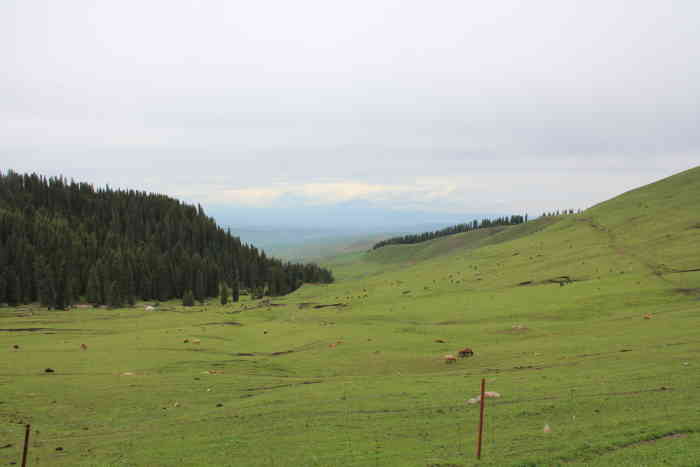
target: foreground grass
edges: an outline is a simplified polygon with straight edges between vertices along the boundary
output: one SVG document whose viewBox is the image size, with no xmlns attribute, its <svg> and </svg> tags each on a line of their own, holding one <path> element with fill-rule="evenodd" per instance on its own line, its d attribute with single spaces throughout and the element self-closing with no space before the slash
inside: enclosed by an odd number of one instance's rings
<svg viewBox="0 0 700 467">
<path fill-rule="evenodd" d="M 697 204 L 700 177 L 692 173 L 593 208 L 580 215 L 530 225 L 527 231 L 507 229 L 474 238 L 448 238 L 429 244 L 354 255 L 337 262 L 343 280 L 329 286 L 306 286 L 286 298 L 224 306 L 210 305 L 187 309 L 168 302 L 152 312 L 143 309 L 49 311 L 30 306 L 0 311 L 0 465 L 19 460 L 24 422 L 33 426 L 29 465 L 208 465 L 284 466 L 613 465 L 700 465 L 700 271 L 700 260 Z M 503 397 L 488 400 L 484 455 L 480 463 L 473 460 L 478 408 L 465 402 L 477 394 L 481 378 Z M 467 345 L 475 349 L 476 356 L 448 366 L 440 358 Z"/>
</svg>

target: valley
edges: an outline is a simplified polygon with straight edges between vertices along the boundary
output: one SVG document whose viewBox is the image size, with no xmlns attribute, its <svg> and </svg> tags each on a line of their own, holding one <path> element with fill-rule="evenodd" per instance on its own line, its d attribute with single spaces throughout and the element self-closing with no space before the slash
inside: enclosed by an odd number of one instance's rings
<svg viewBox="0 0 700 467">
<path fill-rule="evenodd" d="M 383 466 L 561 465 L 582 466 L 697 465 L 700 461 L 700 259 L 700 168 L 694 168 L 572 215 L 541 218 L 523 224 L 468 232 L 412 245 L 390 245 L 376 250 L 345 253 L 323 262 L 337 280 L 330 284 L 305 284 L 289 295 L 253 300 L 245 294 L 238 303 L 221 305 L 213 299 L 190 308 L 173 299 L 147 311 L 148 301 L 124 308 L 78 308 L 51 311 L 33 304 L 0 309 L 0 465 L 19 461 L 25 424 L 32 424 L 29 465 L 76 466 L 108 465 Z M 474 459 L 479 406 L 466 403 L 478 394 L 481 379 L 502 397 L 487 400 L 482 461 Z M 476 354 L 448 366 L 442 357 L 467 346 Z"/>
</svg>

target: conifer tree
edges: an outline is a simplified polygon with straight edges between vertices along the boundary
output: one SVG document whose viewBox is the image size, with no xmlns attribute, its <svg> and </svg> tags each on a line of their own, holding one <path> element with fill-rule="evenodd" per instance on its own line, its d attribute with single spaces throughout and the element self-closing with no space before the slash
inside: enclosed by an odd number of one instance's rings
<svg viewBox="0 0 700 467">
<path fill-rule="evenodd" d="M 220 286 L 220 301 L 221 305 L 225 305 L 228 303 L 229 297 L 229 290 L 225 283 L 221 283 Z"/>
<path fill-rule="evenodd" d="M 6 275 L 7 279 L 6 286 L 6 300 L 9 306 L 16 306 L 19 304 L 20 296 L 21 295 L 19 278 L 13 269 L 9 269 Z"/>
<path fill-rule="evenodd" d="M 205 294 L 205 285 L 204 272 L 200 270 L 196 272 L 195 279 L 195 283 L 194 294 L 195 300 L 200 301 L 204 300 Z"/>
<path fill-rule="evenodd" d="M 194 306 L 195 299 L 192 290 L 189 289 L 184 292 L 182 302 L 183 306 L 189 307 Z"/>
<path fill-rule="evenodd" d="M 233 280 L 232 295 L 232 300 L 234 303 L 239 301 L 240 293 L 240 288 L 238 279 Z"/>
<path fill-rule="evenodd" d="M 6 303 L 6 281 L 4 273 L 0 273 L 0 304 Z"/>
<path fill-rule="evenodd" d="M 106 285 L 104 287 L 104 304 L 110 306 L 113 301 L 113 291 L 114 285 L 115 283 L 111 281 L 107 281 Z"/>
<path fill-rule="evenodd" d="M 70 307 L 74 303 L 73 290 L 73 278 L 67 274 L 63 281 L 63 286 L 62 303 L 58 306 L 63 309 Z"/>
<path fill-rule="evenodd" d="M 93 304 L 99 304 L 103 303 L 101 295 L 101 287 L 99 274 L 96 266 L 93 266 L 90 270 L 86 290 L 86 297 L 87 301 Z"/>
</svg>

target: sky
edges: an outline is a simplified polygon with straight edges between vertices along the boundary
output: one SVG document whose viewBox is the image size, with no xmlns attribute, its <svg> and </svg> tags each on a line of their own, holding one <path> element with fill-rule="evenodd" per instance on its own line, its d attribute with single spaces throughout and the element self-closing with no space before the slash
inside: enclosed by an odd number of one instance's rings
<svg viewBox="0 0 700 467">
<path fill-rule="evenodd" d="M 698 165 L 700 153 L 700 2 L 643 0 L 424 1 L 405 0 L 185 1 L 3 0 L 0 9 L 0 169 L 64 176 L 78 180 L 163 193 L 218 210 L 298 213 L 341 212 L 346 206 L 363 206 L 375 213 L 399 212 L 457 216 L 467 213 L 538 213 L 563 207 L 585 208 L 623 192 Z"/>
</svg>

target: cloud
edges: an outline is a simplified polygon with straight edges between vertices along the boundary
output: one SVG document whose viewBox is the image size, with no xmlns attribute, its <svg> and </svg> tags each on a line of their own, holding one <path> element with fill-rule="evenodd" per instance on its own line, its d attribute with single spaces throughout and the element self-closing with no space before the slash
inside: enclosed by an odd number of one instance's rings
<svg viewBox="0 0 700 467">
<path fill-rule="evenodd" d="M 257 188 L 248 188 L 224 190 L 218 198 L 218 201 L 232 202 L 237 204 L 249 206 L 269 206 L 284 196 L 285 191 L 281 189 L 267 188 L 259 187 Z M 217 200 L 216 194 L 213 201 Z"/>
<path fill-rule="evenodd" d="M 399 208 L 404 204 L 421 200 L 432 201 L 449 197 L 455 190 L 454 184 L 436 179 L 428 181 L 419 181 L 414 184 L 375 184 L 352 181 L 343 181 L 294 184 L 284 184 L 280 186 L 259 186 L 236 189 L 225 189 L 216 194 L 211 198 L 212 202 L 228 202 L 241 205 L 263 207 L 292 200 L 305 205 L 330 205 L 358 201 L 366 201 L 382 203 L 397 203 Z"/>
<path fill-rule="evenodd" d="M 175 0 L 96 2 L 81 0 L 67 2 L 9 0 L 0 3 L 0 153 L 3 168 L 66 176 L 95 183 L 161 192 L 193 202 L 252 206 L 336 206 L 360 201 L 395 210 L 419 209 L 434 212 L 542 211 L 566 207 L 583 207 L 697 164 L 700 157 L 700 33 L 697 25 L 700 2 L 674 2 L 672 8 L 655 2 L 582 2 L 574 0 L 528 4 L 515 0 L 492 2 L 441 2 L 439 7 L 420 0 L 360 0 L 344 3 L 304 0 L 293 2 L 187 2 Z"/>
</svg>

